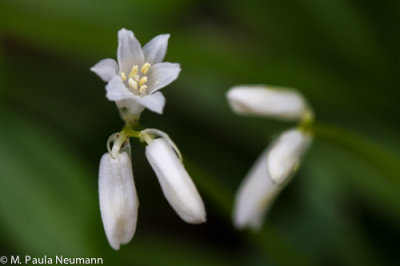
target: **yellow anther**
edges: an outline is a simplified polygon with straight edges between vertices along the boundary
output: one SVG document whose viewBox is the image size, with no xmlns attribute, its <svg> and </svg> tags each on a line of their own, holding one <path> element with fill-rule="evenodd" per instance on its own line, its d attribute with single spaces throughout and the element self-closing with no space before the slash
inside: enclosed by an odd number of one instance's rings
<svg viewBox="0 0 400 266">
<path fill-rule="evenodd" d="M 147 76 L 144 76 L 140 78 L 139 83 L 139 87 L 140 87 L 146 83 L 147 81 Z"/>
<path fill-rule="evenodd" d="M 152 64 L 146 63 L 142 66 L 141 71 L 143 74 L 147 74 L 147 73 L 151 66 L 151 65 Z"/>
<path fill-rule="evenodd" d="M 128 81 L 128 83 L 129 87 L 135 90 L 138 90 L 138 84 L 133 78 L 129 78 Z"/>
<path fill-rule="evenodd" d="M 141 94 L 142 94 L 146 91 L 147 87 L 147 85 L 144 85 L 140 87 L 139 92 Z"/>
<path fill-rule="evenodd" d="M 131 71 L 128 76 L 130 78 L 134 77 L 137 73 L 138 71 L 138 67 L 137 65 L 133 65 Z"/>
<path fill-rule="evenodd" d="M 127 79 L 126 74 L 123 72 L 121 72 L 120 75 L 121 79 L 124 81 Z"/>
</svg>

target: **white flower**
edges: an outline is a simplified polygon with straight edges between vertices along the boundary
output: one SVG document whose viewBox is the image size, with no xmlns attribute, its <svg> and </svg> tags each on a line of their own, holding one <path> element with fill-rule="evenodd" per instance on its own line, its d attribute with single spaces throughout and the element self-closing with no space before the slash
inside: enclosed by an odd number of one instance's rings
<svg viewBox="0 0 400 266">
<path fill-rule="evenodd" d="M 126 244 L 132 239 L 136 229 L 138 206 L 138 201 L 133 176 L 130 156 L 126 152 L 118 153 L 113 153 L 114 158 L 108 153 L 104 154 L 101 159 L 99 170 L 99 196 L 101 216 L 108 241 L 113 249 L 118 250 L 121 244 Z"/>
<path fill-rule="evenodd" d="M 169 142 L 162 138 L 158 138 L 150 141 L 146 148 L 146 156 L 150 164 L 155 172 L 165 196 L 172 207 L 183 220 L 189 223 L 202 223 L 206 221 L 206 214 L 203 202 L 192 180 Z"/>
<path fill-rule="evenodd" d="M 249 227 L 255 229 L 259 229 L 261 226 L 264 218 L 275 197 L 281 188 L 273 183 L 267 172 L 267 162 L 266 157 L 269 150 L 265 150 L 260 156 L 252 167 L 240 186 L 236 195 L 233 216 L 234 224 L 236 228 L 241 229 L 245 227 Z"/>
<path fill-rule="evenodd" d="M 267 168 L 271 179 L 277 184 L 281 184 L 285 182 L 297 168 L 302 156 L 311 144 L 311 135 L 296 129 L 292 129 L 282 133 L 272 146 L 268 154 L 267 159 Z"/>
<path fill-rule="evenodd" d="M 178 76 L 180 72 L 180 64 L 174 63 L 162 62 L 166 53 L 169 36 L 171 35 L 167 34 L 158 35 L 150 41 L 142 48 L 132 31 L 122 28 L 118 33 L 118 50 L 117 52 L 118 64 L 115 60 L 107 58 L 102 60 L 90 69 L 99 76 L 103 81 L 108 82 L 106 89 L 106 97 L 110 100 L 116 102 L 119 108 L 127 108 L 131 114 L 137 114 L 141 112 L 146 108 L 157 113 L 162 113 L 165 102 L 165 98 L 159 90 L 174 81 Z"/>
<path fill-rule="evenodd" d="M 266 149 L 257 160 L 240 186 L 236 196 L 236 200 L 234 208 L 234 225 L 238 228 L 250 227 L 254 229 L 259 229 L 267 212 L 278 193 L 283 187 L 283 184 L 287 184 L 289 177 L 293 174 L 300 162 L 301 157 L 310 145 L 311 139 L 310 135 L 296 129 L 292 129 L 281 134 L 276 141 L 271 147 Z"/>
<path fill-rule="evenodd" d="M 302 95 L 295 90 L 284 88 L 261 86 L 256 86 L 236 86 L 230 89 L 227 93 L 227 98 L 231 107 L 236 114 L 262 116 L 276 118 L 283 120 L 298 120 L 304 118 L 305 115 L 311 115 L 311 112 L 307 105 L 305 100 Z"/>
</svg>

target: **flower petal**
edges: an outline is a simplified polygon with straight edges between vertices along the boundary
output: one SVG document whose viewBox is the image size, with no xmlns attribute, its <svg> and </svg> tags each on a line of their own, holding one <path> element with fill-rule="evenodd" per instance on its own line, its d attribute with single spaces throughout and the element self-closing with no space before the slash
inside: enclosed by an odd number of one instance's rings
<svg viewBox="0 0 400 266">
<path fill-rule="evenodd" d="M 170 36 L 169 34 L 162 34 L 155 37 L 146 44 L 143 48 L 143 50 L 145 61 L 153 65 L 154 64 L 162 62 L 165 56 L 167 49 L 168 44 L 168 40 Z"/>
<path fill-rule="evenodd" d="M 107 82 L 111 80 L 118 72 L 118 65 L 114 59 L 107 58 L 100 61 L 90 69 L 90 70 L 98 75 L 103 81 Z"/>
<path fill-rule="evenodd" d="M 121 244 L 126 244 L 132 239 L 136 229 L 137 220 L 138 202 L 133 176 L 130 156 L 124 151 L 114 159 L 107 153 L 103 155 L 100 162 L 99 175 L 99 198 L 101 215 L 106 235 L 110 244 L 113 249 L 118 250 Z"/>
<path fill-rule="evenodd" d="M 120 77 L 116 75 L 109 82 L 106 86 L 106 96 L 109 100 L 114 101 L 119 101 L 127 99 L 133 98 L 134 94 L 129 91 L 124 84 Z"/>
<path fill-rule="evenodd" d="M 144 57 L 143 52 L 141 46 L 139 42 L 135 37 L 132 31 L 127 30 L 123 27 L 118 33 L 118 49 L 117 53 L 118 63 L 120 68 L 119 71 L 122 72 L 129 73 L 133 65 L 141 66 L 144 62 Z"/>
<path fill-rule="evenodd" d="M 291 175 L 295 171 L 299 164 L 300 160 L 302 156 L 311 144 L 311 135 L 296 129 L 292 129 L 285 132 L 281 134 L 277 140 L 272 145 L 267 157 L 267 168 L 271 178 L 275 184 L 281 184 L 285 182 Z"/>
<path fill-rule="evenodd" d="M 273 183 L 267 172 L 267 149 L 260 156 L 252 167 L 240 186 L 235 198 L 234 213 L 233 218 L 235 227 L 239 229 L 247 227 L 254 229 L 260 229 L 266 214 L 279 191 L 280 191 L 281 187 Z"/>
<path fill-rule="evenodd" d="M 141 105 L 154 112 L 161 114 L 163 113 L 163 109 L 165 105 L 165 98 L 161 92 L 155 92 L 155 93 L 141 97 L 139 96 L 135 96 L 134 100 Z"/>
<path fill-rule="evenodd" d="M 263 116 L 277 118 L 283 120 L 295 120 L 303 118 L 307 111 L 307 105 L 303 96 L 294 90 L 281 88 L 275 88 L 260 86 L 238 86 L 231 89 L 227 92 L 228 101 L 233 111 L 239 114 Z"/>
<path fill-rule="evenodd" d="M 117 101 L 116 104 L 120 112 L 120 115 L 123 121 L 135 121 L 143 110 L 145 109 L 145 107 L 137 102 L 135 99 L 126 99 L 121 101 Z"/>
<path fill-rule="evenodd" d="M 148 86 L 150 93 L 152 93 L 166 86 L 175 80 L 178 76 L 181 70 L 180 65 L 176 63 L 159 63 L 152 66 L 149 71 L 149 79 Z"/>
<path fill-rule="evenodd" d="M 146 148 L 146 156 L 156 174 L 164 194 L 171 206 L 183 220 L 189 223 L 202 223 L 206 221 L 206 215 L 204 205 L 202 200 L 192 180 L 182 164 L 173 150 L 164 139 L 154 139 Z"/>
</svg>

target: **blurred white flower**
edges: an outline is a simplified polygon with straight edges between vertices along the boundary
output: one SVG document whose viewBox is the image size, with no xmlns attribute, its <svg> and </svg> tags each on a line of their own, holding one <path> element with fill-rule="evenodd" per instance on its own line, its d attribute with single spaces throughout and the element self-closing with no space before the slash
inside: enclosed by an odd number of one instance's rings
<svg viewBox="0 0 400 266">
<path fill-rule="evenodd" d="M 300 162 L 302 156 L 307 150 L 311 143 L 311 135 L 296 129 L 291 129 L 281 134 L 278 138 L 272 145 L 269 151 L 267 158 L 267 167 L 269 175 L 273 182 L 277 184 L 281 184 L 285 182 L 297 168 Z"/>
<path fill-rule="evenodd" d="M 239 229 L 246 227 L 256 229 L 260 228 L 267 212 L 278 193 L 287 182 L 289 177 L 293 174 L 300 162 L 302 154 L 306 151 L 310 144 L 312 138 L 309 134 L 296 129 L 292 129 L 281 134 L 272 146 L 266 149 L 260 156 L 245 178 L 238 191 L 236 197 L 234 209 L 234 224 Z"/>
<path fill-rule="evenodd" d="M 113 153 L 107 153 L 102 156 L 99 169 L 99 198 L 101 215 L 106 235 L 110 244 L 113 249 L 118 250 L 121 244 L 126 244 L 132 239 L 136 229 L 138 210 L 138 201 L 133 176 L 130 156 L 125 152 L 114 151 Z"/>
<path fill-rule="evenodd" d="M 178 76 L 181 70 L 179 64 L 175 63 L 162 62 L 166 53 L 168 44 L 169 34 L 158 35 L 147 43 L 143 48 L 135 37 L 132 31 L 122 28 L 118 33 L 118 47 L 117 54 L 118 64 L 115 60 L 108 58 L 102 60 L 90 69 L 99 76 L 103 81 L 108 82 L 106 89 L 106 97 L 110 100 L 116 102 L 119 108 L 127 108 L 131 114 L 139 114 L 146 108 L 157 113 L 162 113 L 165 103 L 165 98 L 159 90 L 174 81 Z"/>
<path fill-rule="evenodd" d="M 171 145 L 171 141 L 166 140 L 163 138 L 159 138 L 150 141 L 146 147 L 146 156 L 158 179 L 165 197 L 166 197 L 172 207 L 183 220 L 189 223 L 202 223 L 206 221 L 206 214 L 204 204 L 192 180 L 183 165 L 179 159 L 178 154 L 174 151 L 175 147 Z"/>
<path fill-rule="evenodd" d="M 239 229 L 247 227 L 254 229 L 259 229 L 261 226 L 264 218 L 275 197 L 281 188 L 277 185 L 273 183 L 267 172 L 267 161 L 266 159 L 268 151 L 266 149 L 260 156 L 252 167 L 240 186 L 236 195 L 235 200 L 233 218 L 235 227 Z"/>
<path fill-rule="evenodd" d="M 238 114 L 245 115 L 252 115 L 268 117 L 284 120 L 300 120 L 306 115 L 311 115 L 311 111 L 308 107 L 304 98 L 300 93 L 295 90 L 285 88 L 265 86 L 256 86 L 258 85 L 246 86 L 235 86 L 228 91 L 226 96 L 233 111 Z"/>
</svg>

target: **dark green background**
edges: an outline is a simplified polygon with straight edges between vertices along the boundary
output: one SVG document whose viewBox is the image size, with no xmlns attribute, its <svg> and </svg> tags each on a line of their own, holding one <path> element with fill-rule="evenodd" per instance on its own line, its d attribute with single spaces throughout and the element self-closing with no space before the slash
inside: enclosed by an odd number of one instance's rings
<svg viewBox="0 0 400 266">
<path fill-rule="evenodd" d="M 400 2 L 396 0 L 371 1 L 349 0 L 182 1 L 35 0 L 0 0 L 0 255 L 63 256 L 103 257 L 106 265 L 399 265 L 400 216 L 399 59 Z M 133 30 L 143 44 L 159 33 L 171 33 L 166 61 L 181 63 L 182 71 L 177 81 L 162 90 L 168 100 L 162 116 L 146 111 L 141 118 L 143 125 L 160 129 L 168 133 L 182 151 L 185 164 L 205 200 L 209 223 L 193 226 L 182 222 L 165 200 L 153 172 L 145 159 L 143 144 L 133 141 L 133 167 L 140 203 L 137 232 L 132 242 L 116 253 L 108 244 L 102 226 L 98 204 L 97 175 L 99 159 L 106 150 L 106 139 L 123 126 L 114 104 L 105 98 L 104 83 L 88 69 L 101 59 L 116 56 L 117 32 L 122 27 Z M 295 87 L 303 93 L 315 110 L 318 121 L 314 143 L 293 181 L 278 198 L 261 233 L 239 232 L 232 227 L 231 212 L 234 193 L 249 167 L 277 133 L 294 125 L 260 118 L 238 117 L 231 112 L 225 98 L 226 91 L 236 84 L 271 84 Z"/>
</svg>

